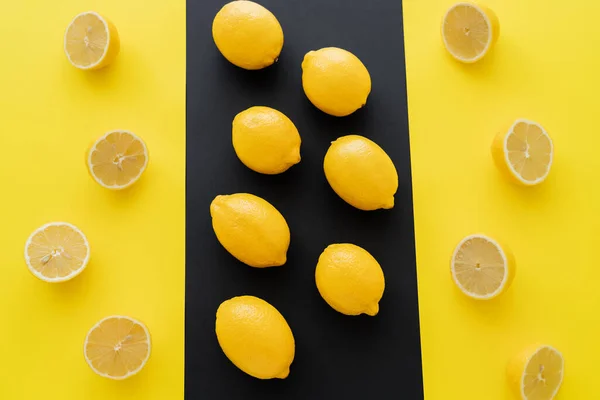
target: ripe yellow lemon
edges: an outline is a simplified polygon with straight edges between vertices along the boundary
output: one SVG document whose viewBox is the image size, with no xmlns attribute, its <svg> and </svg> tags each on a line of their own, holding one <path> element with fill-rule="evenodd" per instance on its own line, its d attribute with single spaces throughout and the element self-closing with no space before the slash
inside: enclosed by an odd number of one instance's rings
<svg viewBox="0 0 600 400">
<path fill-rule="evenodd" d="M 138 373 L 146 364 L 150 356 L 151 345 L 149 332 L 144 324 L 134 319 L 124 316 L 111 316 L 101 320 L 91 328 L 86 337 L 84 344 L 84 358 L 92 370 L 99 375 L 110 379 L 119 380 L 125 379 Z"/>
<path fill-rule="evenodd" d="M 290 242 L 290 231 L 285 219 L 275 207 L 265 200 L 255 195 L 243 193 L 229 195 L 219 195 L 211 202 L 210 209 L 213 228 L 218 240 L 227 251 L 241 262 L 253 267 L 263 267 L 280 266 L 286 263 L 287 253 Z"/>
<path fill-rule="evenodd" d="M 30 271 L 41 280 L 48 282 L 61 282 L 69 280 L 80 274 L 87 266 L 90 255 L 90 248 L 86 237 L 81 230 L 71 224 L 63 222 L 54 222 L 45 225 L 35 230 L 28 239 L 25 246 L 25 260 Z"/>
<path fill-rule="evenodd" d="M 94 70 L 102 68 L 112 63 L 120 51 L 120 39 L 116 28 L 113 23 L 106 18 L 95 12 L 83 12 L 76 16 L 68 26 L 64 38 L 64 49 L 70 63 L 77 68 L 85 70 Z"/>
<path fill-rule="evenodd" d="M 292 166 L 300 161 L 300 151 L 301 139 L 297 129 L 291 120 L 284 114 L 272 108 L 256 106 L 241 112 L 234 118 L 232 126 L 232 140 L 235 151 L 239 159 L 249 168 L 257 172 L 265 174 L 278 174 L 284 172 Z"/>
<path fill-rule="evenodd" d="M 466 236 L 455 248 L 451 261 L 451 272 L 454 282 L 464 294 L 472 298 L 483 300 L 491 299 L 506 291 L 512 282 L 516 270 L 514 258 L 505 246 L 501 246 L 496 240 L 480 234 Z"/>
<path fill-rule="evenodd" d="M 385 281 L 383 272 L 379 264 L 373 256 L 364 249 L 353 244 L 332 244 L 325 249 L 319 258 L 315 273 L 316 284 L 319 292 L 325 301 L 338 312 L 348 315 L 366 314 L 372 316 L 376 315 L 379 310 L 379 302 L 383 295 L 385 287 Z"/>
<path fill-rule="evenodd" d="M 295 355 L 295 341 L 291 330 L 286 320 L 276 308 L 262 299 L 252 296 L 240 296 L 227 300 L 220 305 L 217 311 L 215 329 L 219 344 L 224 353 L 233 364 L 245 373 L 260 379 L 285 378 L 289 375 L 290 367 Z"/>
<path fill-rule="evenodd" d="M 344 200 L 351 205 L 362 210 L 391 209 L 394 205 L 394 196 L 398 187 L 398 177 L 396 169 L 392 161 L 382 148 L 372 141 L 359 135 L 349 135 L 340 138 L 333 142 L 326 154 L 324 161 L 324 169 L 327 180 L 334 191 Z"/>
<path fill-rule="evenodd" d="M 371 79 L 368 70 L 358 57 L 346 50 L 333 47 L 308 52 L 305 56 L 302 65 L 302 83 L 306 95 L 313 105 L 328 114 L 340 117 L 349 115 L 365 105 L 371 90 Z"/>
<path fill-rule="evenodd" d="M 499 21 L 494 12 L 488 8 L 481 5 L 468 2 L 460 2 L 450 7 L 444 16 L 442 24 L 442 37 L 444 45 L 450 54 L 456 59 L 462 62 L 471 63 L 478 61 L 486 55 L 495 43 L 499 35 Z"/>
<path fill-rule="evenodd" d="M 137 182 L 145 170 L 149 159 L 148 150 L 143 140 L 133 133 L 126 131 L 111 131 L 99 138 L 92 146 L 88 153 L 87 161 L 88 169 L 92 177 L 102 186 L 109 189 L 118 190 L 127 188 Z"/>
<path fill-rule="evenodd" d="M 283 46 L 284 40 L 282 28 L 274 15 L 264 7 L 254 2 L 246 0 L 238 0 L 226 4 L 215 16 L 212 27 L 213 39 L 218 49 L 227 60 L 239 67 L 249 70 L 257 70 L 272 65 L 278 58 Z"/>
<path fill-rule="evenodd" d="M 556 349 L 551 346 L 545 345 L 533 345 L 526 348 L 512 359 L 507 366 L 507 377 L 510 386 L 519 399 L 526 400 L 550 400 L 554 399 L 558 392 L 562 383 L 564 372 L 564 360 L 562 354 Z"/>
<path fill-rule="evenodd" d="M 496 165 L 504 175 L 514 182 L 527 186 L 537 185 L 547 179 L 553 160 L 553 142 L 544 128 L 539 123 L 523 119 L 517 119 L 507 133 L 499 133 L 495 138 L 492 144 L 492 155 Z"/>
</svg>

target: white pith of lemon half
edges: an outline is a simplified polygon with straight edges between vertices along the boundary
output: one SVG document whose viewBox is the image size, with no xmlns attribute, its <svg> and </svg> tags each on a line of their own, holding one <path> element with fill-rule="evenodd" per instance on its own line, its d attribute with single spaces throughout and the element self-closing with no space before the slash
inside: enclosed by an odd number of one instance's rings
<svg viewBox="0 0 600 400">
<path fill-rule="evenodd" d="M 482 234 L 475 234 L 468 236 L 461 240 L 454 250 L 451 261 L 451 269 L 452 279 L 462 293 L 474 299 L 487 300 L 496 297 L 505 291 L 510 285 L 514 277 L 515 269 L 514 257 L 494 239 Z"/>
<path fill-rule="evenodd" d="M 34 231 L 26 241 L 24 254 L 27 267 L 33 275 L 46 282 L 62 282 L 70 280 L 81 273 L 87 266 L 90 255 L 89 243 L 83 232 L 73 225 L 65 222 L 53 222 L 44 225 Z"/>
</svg>

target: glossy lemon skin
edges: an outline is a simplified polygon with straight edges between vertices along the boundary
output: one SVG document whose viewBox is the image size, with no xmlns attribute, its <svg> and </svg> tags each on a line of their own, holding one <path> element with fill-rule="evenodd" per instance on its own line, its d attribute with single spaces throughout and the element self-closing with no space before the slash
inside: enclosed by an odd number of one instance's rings
<svg viewBox="0 0 600 400">
<path fill-rule="evenodd" d="M 269 107 L 255 106 L 243 111 L 235 116 L 232 126 L 232 141 L 236 154 L 242 163 L 254 171 L 265 174 L 278 174 L 284 172 L 301 160 L 300 152 L 301 140 L 299 132 L 291 120 L 284 114 L 279 111 Z"/>
<path fill-rule="evenodd" d="M 262 299 L 252 296 L 240 296 L 227 300 L 220 305 L 217 311 L 215 329 L 218 341 L 221 348 L 234 365 L 247 374 L 259 379 L 286 378 L 289 374 L 291 365 L 295 355 L 295 340 L 287 321 L 277 309 Z"/>
<path fill-rule="evenodd" d="M 309 100 L 320 110 L 331 115 L 341 117 L 349 115 L 365 105 L 371 90 L 371 78 L 367 69 L 360 59 L 350 52 L 339 48 L 331 47 L 309 52 L 305 55 L 302 65 L 302 82 L 305 93 Z"/>
<path fill-rule="evenodd" d="M 364 249 L 357 245 L 347 244 L 332 244 L 325 249 L 319 258 L 315 273 L 316 284 L 319 292 L 325 301 L 334 309 L 342 314 L 351 315 L 367 314 L 374 317 L 379 311 L 379 302 L 383 295 L 385 288 L 385 279 L 381 267 L 375 258 Z"/>
<path fill-rule="evenodd" d="M 367 211 L 394 208 L 394 196 L 398 187 L 398 177 L 396 169 L 392 161 L 385 151 L 374 142 L 362 136 L 356 135 L 349 135 L 340 138 L 333 142 L 326 154 L 324 161 L 324 170 L 327 180 L 334 191 L 345 201 L 356 208 Z"/>
<path fill-rule="evenodd" d="M 278 58 L 284 43 L 283 31 L 277 19 L 268 9 L 254 2 L 246 0 L 237 0 L 226 4 L 216 15 L 213 21 L 212 32 L 215 44 L 224 57 L 234 65 L 249 70 L 258 70 L 272 65 Z"/>
<path fill-rule="evenodd" d="M 212 225 L 218 240 L 228 252 L 240 261 L 250 266 L 259 268 L 285 265 L 287 258 L 287 252 L 290 242 L 290 230 L 284 217 L 275 207 L 265 200 L 255 195 L 243 193 L 229 195 L 219 195 L 212 202 L 210 206 L 210 212 L 212 219 Z"/>
</svg>

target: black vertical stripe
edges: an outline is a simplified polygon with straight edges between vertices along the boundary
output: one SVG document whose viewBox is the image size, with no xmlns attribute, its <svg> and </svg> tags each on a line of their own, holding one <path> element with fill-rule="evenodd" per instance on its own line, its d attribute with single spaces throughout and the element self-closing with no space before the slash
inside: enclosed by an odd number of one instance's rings
<svg viewBox="0 0 600 400">
<path fill-rule="evenodd" d="M 246 71 L 229 64 L 219 53 L 212 40 L 211 27 L 213 18 L 225 0 L 187 0 L 187 107 L 186 294 L 185 393 L 187 399 L 418 399 L 423 397 L 417 293 L 402 16 L 401 0 L 259 0 L 278 17 L 285 33 L 285 45 L 278 64 L 261 71 Z M 278 308 L 288 321 L 296 338 L 296 357 L 286 380 L 261 381 L 247 376 L 230 363 L 219 348 L 214 331 L 215 313 L 220 302 L 243 293 L 263 298 Z M 212 230 L 208 205 L 217 194 L 247 192 L 262 196 L 277 207 L 287 219 L 292 236 L 287 265 L 258 271 L 239 263 L 220 246 Z M 371 212 L 357 211 L 337 197 L 327 184 L 322 167 L 323 158 L 331 140 L 350 133 L 362 134 L 379 143 L 396 163 L 400 182 L 394 210 Z M 314 282 L 314 271 L 319 254 L 329 243 L 350 242 L 364 247 L 379 260 L 386 277 L 386 288 L 377 317 L 348 317 L 335 312 L 320 297 Z M 366 108 L 346 118 L 329 117 L 316 109 L 307 101 L 302 89 L 300 66 L 305 52 L 328 46 L 342 47 L 355 53 L 372 73 L 373 89 Z M 263 176 L 249 170 L 237 159 L 231 144 L 231 121 L 238 112 L 253 105 L 271 106 L 285 113 L 294 121 L 302 137 L 302 162 L 280 176 Z"/>
</svg>

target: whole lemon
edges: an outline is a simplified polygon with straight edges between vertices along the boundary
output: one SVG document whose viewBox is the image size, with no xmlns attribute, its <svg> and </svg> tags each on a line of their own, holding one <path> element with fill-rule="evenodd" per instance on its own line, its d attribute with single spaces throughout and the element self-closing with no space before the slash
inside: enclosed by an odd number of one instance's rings
<svg viewBox="0 0 600 400">
<path fill-rule="evenodd" d="M 232 363 L 244 372 L 259 379 L 286 378 L 290 372 L 289 368 L 294 359 L 295 351 L 295 341 L 291 330 L 285 319 L 277 309 L 267 302 L 254 296 L 240 296 L 227 300 L 220 305 L 216 314 L 215 330 L 220 347 Z"/>
<path fill-rule="evenodd" d="M 340 117 L 349 115 L 365 105 L 371 89 L 371 79 L 368 71 L 364 64 L 353 54 L 343 49 L 331 47 L 309 52 L 305 55 L 302 65 L 302 81 L 305 94 L 312 103 L 323 112 L 331 115 Z"/>
<path fill-rule="evenodd" d="M 246 0 L 238 0 L 226 4 L 215 16 L 212 27 L 213 38 L 218 49 L 227 60 L 239 67 L 249 70 L 257 70 L 272 65 L 278 58 L 283 46 L 284 40 L 282 28 L 274 15 L 264 7 L 254 2 Z"/>
<path fill-rule="evenodd" d="M 232 132 L 232 140 L 235 151 L 239 159 L 249 168 L 257 172 L 265 174 L 278 174 L 284 172 L 292 166 L 300 161 L 300 151 L 301 139 L 297 129 L 291 120 L 284 114 L 272 108 L 259 106 L 255 106 L 237 114 L 233 121 Z"/>
<path fill-rule="evenodd" d="M 211 202 L 210 209 L 213 229 L 219 241 L 227 251 L 240 261 L 252 267 L 263 267 L 280 266 L 286 263 L 287 253 L 290 242 L 290 231 L 285 219 L 275 207 L 265 200 L 255 195 L 243 193 L 228 195 L 219 195 Z"/>
<path fill-rule="evenodd" d="M 382 148 L 372 141 L 362 136 L 356 135 L 349 135 L 339 138 L 333 142 L 327 152 L 324 161 L 324 169 L 326 177 L 331 187 L 344 201 L 357 208 L 363 210 L 389 209 L 394 207 L 394 196 L 398 187 L 398 177 L 396 169 L 392 161 Z"/>
<path fill-rule="evenodd" d="M 325 301 L 338 312 L 348 315 L 366 314 L 372 316 L 376 315 L 379 310 L 379 302 L 383 295 L 385 287 L 385 281 L 383 272 L 379 264 L 373 256 L 364 249 L 353 244 L 332 244 L 325 249 L 319 258 L 315 274 L 316 284 L 319 292 Z"/>
</svg>

